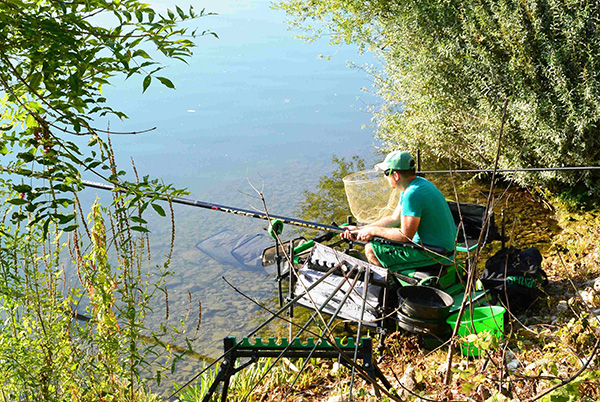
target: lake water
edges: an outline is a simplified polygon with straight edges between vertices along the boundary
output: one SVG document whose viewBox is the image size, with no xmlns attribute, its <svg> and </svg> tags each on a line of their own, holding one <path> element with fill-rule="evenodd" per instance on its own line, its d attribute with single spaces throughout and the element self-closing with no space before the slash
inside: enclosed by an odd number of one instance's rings
<svg viewBox="0 0 600 402">
<path fill-rule="evenodd" d="M 194 57 L 187 64 L 173 63 L 163 72 L 177 85 L 175 91 L 154 84 L 142 95 L 140 80 L 120 82 L 104 90 L 110 105 L 128 114 L 130 120 L 98 122 L 101 128 L 108 123 L 112 131 L 138 131 L 153 127 L 157 129 L 141 135 L 113 136 L 112 141 L 120 168 L 125 169 L 133 157 L 140 175 L 149 175 L 189 190 L 188 198 L 247 209 L 262 208 L 248 182 L 263 189 L 270 213 L 294 217 L 305 190 L 314 190 L 319 178 L 330 173 L 332 156 L 364 156 L 369 164 L 375 162 L 373 136 L 367 105 L 378 101 L 362 89 L 372 90 L 370 78 L 363 71 L 348 69 L 347 61 L 372 64 L 373 59 L 358 55 L 353 47 L 330 47 L 324 40 L 311 45 L 294 38 L 285 23 L 285 15 L 270 8 L 267 0 L 234 1 L 213 0 L 192 3 L 196 11 L 203 8 L 219 14 L 193 22 L 200 30 L 211 29 L 219 35 L 219 40 L 211 36 L 198 38 Z M 198 249 L 196 244 L 225 230 L 242 235 L 265 233 L 266 221 L 235 215 L 176 205 L 176 243 L 168 283 L 171 325 L 177 325 L 178 318 L 190 311 L 188 335 L 195 335 L 194 348 L 200 353 L 213 358 L 220 356 L 224 336 L 243 337 L 266 317 L 257 307 L 226 284 L 223 277 L 239 290 L 261 302 L 274 304 L 277 286 L 272 276 L 219 263 Z M 557 232 L 546 208 L 532 202 L 528 194 L 518 191 L 507 195 L 497 210 L 507 208 L 507 227 L 512 228 L 517 246 L 537 246 L 544 252 L 550 244 L 551 235 L 538 236 L 550 221 L 549 233 Z M 167 220 L 155 217 L 150 221 L 153 257 L 158 262 L 167 254 L 171 232 Z M 177 380 L 181 384 L 201 370 L 202 362 L 189 358 L 177 367 Z M 459 185 L 461 201 L 482 203 L 488 198 L 486 188 L 467 190 Z M 165 314 L 165 305 L 159 301 L 149 325 L 155 329 Z M 451 199 L 454 189 L 448 176 L 436 176 L 444 193 Z M 97 196 L 107 200 L 107 193 L 87 188 L 81 198 L 89 203 Z M 195 334 L 198 300 L 202 305 L 202 320 L 199 331 Z M 296 228 L 287 226 L 284 231 L 284 238 L 295 237 Z M 156 7 L 172 6 L 175 2 L 162 0 Z M 330 61 L 317 58 L 320 54 L 333 56 Z M 171 342 L 185 346 L 181 336 Z M 173 388 L 164 388 L 165 395 L 169 395 Z"/>
<path fill-rule="evenodd" d="M 111 137 L 122 169 L 134 159 L 140 175 L 149 175 L 189 190 L 189 198 L 247 209 L 262 206 L 259 201 L 245 195 L 254 193 L 248 182 L 263 189 L 270 213 L 294 217 L 304 190 L 314 190 L 318 178 L 331 172 L 333 155 L 348 157 L 360 155 L 374 162 L 373 134 L 369 114 L 365 108 L 376 99 L 362 89 L 372 90 L 370 78 L 363 71 L 347 68 L 347 62 L 373 63 L 372 59 L 359 55 L 354 47 L 329 47 L 326 40 L 310 45 L 294 38 L 285 23 L 285 14 L 270 9 L 270 2 L 265 0 L 237 1 L 213 0 L 193 3 L 194 8 L 219 13 L 196 21 L 200 31 L 210 29 L 218 34 L 219 39 L 209 36 L 198 38 L 194 57 L 186 64 L 173 62 L 164 72 L 176 86 L 175 92 L 155 83 L 142 96 L 140 80 L 121 82 L 105 90 L 109 103 L 130 116 L 129 121 L 108 121 L 112 131 L 138 131 L 153 127 L 157 129 L 146 134 Z M 202 321 L 195 346 L 199 352 L 212 357 L 220 356 L 224 335 L 243 336 L 257 323 L 257 307 L 236 292 L 223 281 L 223 276 L 241 291 L 262 301 L 273 300 L 277 283 L 269 276 L 218 263 L 196 248 L 197 243 L 226 229 L 241 234 L 265 233 L 266 221 L 177 205 L 176 210 L 177 240 L 168 283 L 171 316 L 187 311 L 190 294 L 195 307 L 199 298 L 202 304 Z M 154 256 L 166 255 L 170 230 L 166 220 L 151 222 Z M 103 196 L 101 191 L 87 189 L 85 197 Z M 284 237 L 293 237 L 296 228 L 285 227 Z M 329 61 L 317 57 L 321 55 L 334 55 Z M 196 328 L 194 311 L 189 326 Z M 185 368 L 190 376 L 198 366 Z M 155 309 L 159 317 L 165 312 L 160 306 Z M 164 1 L 157 8 L 174 4 Z"/>
</svg>

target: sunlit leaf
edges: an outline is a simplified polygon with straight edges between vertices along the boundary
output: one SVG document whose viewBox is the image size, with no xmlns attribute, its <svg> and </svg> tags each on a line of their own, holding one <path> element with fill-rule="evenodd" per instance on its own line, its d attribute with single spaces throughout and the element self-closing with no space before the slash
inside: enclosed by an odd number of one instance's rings
<svg viewBox="0 0 600 402">
<path fill-rule="evenodd" d="M 151 59 L 151 58 L 145 50 L 141 49 L 137 49 L 133 54 L 134 58 L 135 57 L 139 56 L 145 59 Z M 152 63 L 147 63 L 149 64 L 142 65 L 143 67 L 151 64 Z"/>
<path fill-rule="evenodd" d="M 19 7 L 25 7 L 25 4 L 22 2 L 18 0 L 5 0 L 9 3 Z"/>
<path fill-rule="evenodd" d="M 171 89 L 174 89 L 175 87 L 173 83 L 168 79 L 164 77 L 156 77 L 162 84 Z"/>
<path fill-rule="evenodd" d="M 160 205 L 152 203 L 151 205 L 154 210 L 155 210 L 158 215 L 162 217 L 166 216 L 166 214 L 164 210 Z"/>
<path fill-rule="evenodd" d="M 143 83 L 143 92 L 147 91 L 146 90 L 149 86 L 151 82 L 151 76 L 149 75 L 147 75 L 144 80 Z"/>
<path fill-rule="evenodd" d="M 37 121 L 34 116 L 30 113 L 28 113 L 28 114 L 25 121 L 26 125 L 30 128 L 37 127 L 38 125 Z"/>
</svg>

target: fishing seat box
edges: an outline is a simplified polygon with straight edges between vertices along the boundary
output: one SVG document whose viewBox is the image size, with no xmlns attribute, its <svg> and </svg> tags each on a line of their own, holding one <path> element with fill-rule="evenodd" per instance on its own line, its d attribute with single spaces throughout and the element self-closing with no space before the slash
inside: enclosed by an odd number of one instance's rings
<svg viewBox="0 0 600 402">
<path fill-rule="evenodd" d="M 374 327 L 380 326 L 382 313 L 392 283 L 389 271 L 316 242 L 314 246 L 298 273 L 298 277 L 294 286 L 294 293 L 296 297 L 302 295 L 297 303 L 302 306 L 314 310 L 320 309 L 323 313 L 336 316 L 342 319 L 353 321 L 363 321 L 363 325 Z M 319 280 L 323 281 L 313 288 L 306 295 L 306 289 Z M 362 301 L 366 286 L 366 302 Z M 370 271 L 369 277 L 365 280 L 366 270 Z M 327 274 L 333 267 L 337 267 L 332 273 Z"/>
</svg>

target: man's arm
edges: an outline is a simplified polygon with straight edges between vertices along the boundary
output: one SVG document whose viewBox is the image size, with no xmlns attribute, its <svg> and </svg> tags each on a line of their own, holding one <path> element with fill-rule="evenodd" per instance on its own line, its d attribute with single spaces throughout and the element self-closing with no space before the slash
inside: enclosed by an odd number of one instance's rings
<svg viewBox="0 0 600 402">
<path fill-rule="evenodd" d="M 372 228 L 393 228 L 397 231 L 401 224 L 401 207 L 402 206 L 398 205 L 392 214 L 381 218 L 375 222 L 369 224 L 364 226 L 359 227 L 355 226 L 347 226 L 345 231 L 339 235 L 342 237 L 349 240 L 360 240 L 357 236 L 358 232 L 364 230 L 368 230 Z"/>
<path fill-rule="evenodd" d="M 346 232 L 342 233 L 342 237 L 351 240 L 357 240 L 366 242 L 370 241 L 374 237 L 381 237 L 390 240 L 400 242 L 410 242 L 416 233 L 420 223 L 420 217 L 406 216 L 402 214 L 401 205 L 398 205 L 392 215 L 384 217 L 373 223 L 359 228 L 355 227 L 351 227 Z"/>
<path fill-rule="evenodd" d="M 393 227 L 371 226 L 360 228 L 354 232 L 357 240 L 366 242 L 371 240 L 375 237 L 381 237 L 390 240 L 400 242 L 410 242 L 416 233 L 420 223 L 420 217 L 402 216 L 401 219 L 401 228 Z"/>
</svg>

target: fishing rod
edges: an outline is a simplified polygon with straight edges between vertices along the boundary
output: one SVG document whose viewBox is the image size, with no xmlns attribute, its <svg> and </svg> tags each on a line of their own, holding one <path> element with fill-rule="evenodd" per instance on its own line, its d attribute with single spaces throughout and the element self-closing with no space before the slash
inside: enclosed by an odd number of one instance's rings
<svg viewBox="0 0 600 402">
<path fill-rule="evenodd" d="M 417 173 L 425 174 L 446 173 L 494 173 L 492 172 L 501 173 L 533 172 L 554 171 L 567 171 L 590 170 L 600 170 L 600 166 L 579 166 L 575 167 L 560 167 L 538 168 L 519 168 L 493 169 L 466 169 L 446 170 L 442 170 L 424 171 L 418 170 Z"/>
<path fill-rule="evenodd" d="M 166 197 L 159 197 L 159 199 L 175 203 L 217 211 L 245 216 L 255 218 L 267 220 L 278 220 L 284 223 L 311 229 L 320 230 L 331 232 L 340 233 L 344 232 L 344 228 L 331 225 L 327 225 L 303 220 L 265 213 L 257 211 L 233 207 L 195 200 L 179 197 L 167 199 Z M 87 187 L 95 188 L 112 191 L 116 189 L 114 185 L 109 185 L 83 180 L 82 184 Z"/>
<path fill-rule="evenodd" d="M 158 199 L 175 203 L 217 211 L 245 216 L 259 219 L 270 220 L 274 225 L 274 221 L 280 221 L 285 224 L 289 224 L 310 229 L 326 231 L 338 234 L 343 232 L 347 229 L 338 226 L 322 224 L 304 220 L 275 215 L 257 211 L 227 206 L 195 200 L 180 197 L 176 197 L 168 199 L 165 197 L 159 197 Z M 379 237 L 372 239 L 381 243 L 411 248 L 425 249 L 438 254 L 447 255 L 448 251 L 442 248 L 429 245 L 423 245 L 406 242 L 397 242 Z M 112 191 L 118 189 L 114 186 L 90 181 L 82 180 L 83 186 Z M 351 241 L 357 244 L 365 244 L 354 240 Z"/>
<path fill-rule="evenodd" d="M 262 212 L 210 203 L 206 202 L 179 197 L 168 199 L 165 197 L 158 197 L 162 200 L 180 204 L 229 213 L 261 219 L 268 220 L 272 222 L 278 220 L 285 224 L 289 224 L 310 229 L 326 231 L 339 234 L 346 230 L 344 227 L 322 224 L 304 220 L 269 214 Z M 447 255 L 448 251 L 442 248 L 429 245 L 423 245 L 406 242 L 396 242 L 384 238 L 376 237 L 372 240 L 387 244 L 411 248 L 425 249 L 438 254 Z M 116 186 L 83 180 L 82 181 L 83 186 L 112 191 L 118 188 L 114 187 Z M 354 243 L 363 244 L 363 243 L 353 240 Z"/>
</svg>

